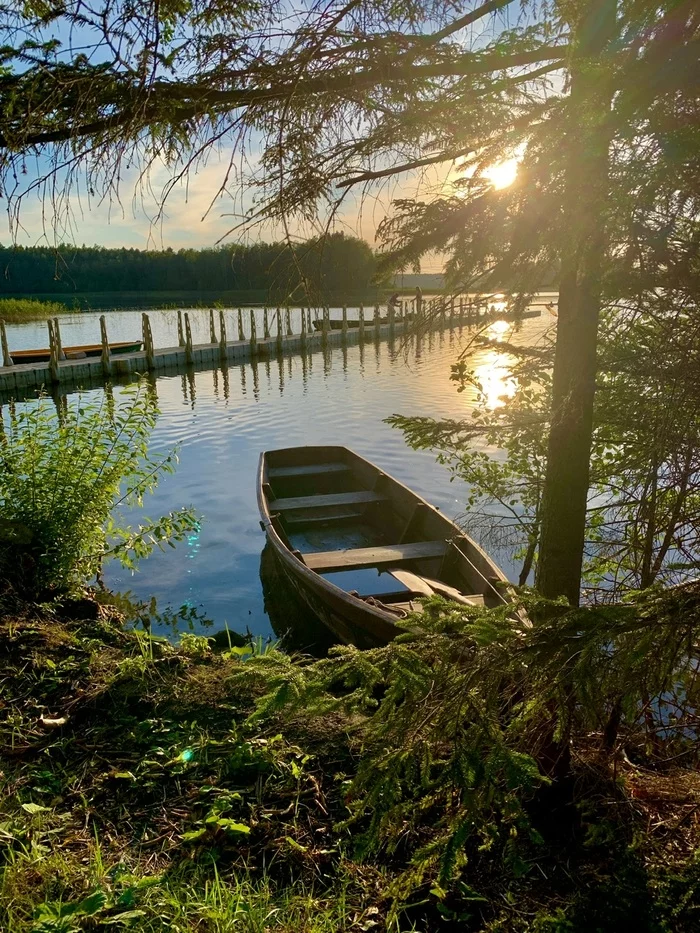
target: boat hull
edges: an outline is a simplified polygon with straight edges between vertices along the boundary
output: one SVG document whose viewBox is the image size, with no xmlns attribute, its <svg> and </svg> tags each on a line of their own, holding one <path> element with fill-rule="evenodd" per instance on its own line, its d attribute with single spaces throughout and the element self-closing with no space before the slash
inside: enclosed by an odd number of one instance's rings
<svg viewBox="0 0 700 933">
<path fill-rule="evenodd" d="M 314 615 L 333 635 L 340 642 L 364 649 L 383 646 L 392 641 L 401 630 L 394 621 L 388 620 L 383 613 L 370 611 L 366 608 L 353 606 L 342 591 L 335 593 L 323 584 L 322 578 L 315 580 L 302 576 L 296 566 L 297 560 L 271 536 L 267 534 L 267 539 L 286 582 Z"/>
<path fill-rule="evenodd" d="M 21 350 L 11 352 L 11 358 L 15 364 L 26 363 L 45 363 L 50 361 L 50 349 L 41 349 Z M 102 356 L 102 344 L 69 346 L 62 349 L 67 359 L 76 359 L 84 357 L 93 358 Z M 139 341 L 124 341 L 110 344 L 110 354 L 117 355 L 140 351 L 143 343 Z"/>
<path fill-rule="evenodd" d="M 458 527 L 418 495 L 357 454 L 342 447 L 302 447 L 261 454 L 258 479 L 258 501 L 267 542 L 288 585 L 338 640 L 365 649 L 387 644 L 402 631 L 401 618 L 421 605 L 411 601 L 432 592 L 409 587 L 403 592 L 404 578 L 439 588 L 432 591 L 444 596 L 439 587 L 467 603 L 490 606 L 509 602 L 507 579 L 489 557 Z M 331 514 L 339 501 L 352 502 L 363 528 L 377 528 L 377 539 L 371 548 L 357 548 L 357 543 L 332 544 L 333 550 L 326 550 L 327 542 L 342 539 L 343 521 L 353 523 L 356 516 Z M 360 595 L 356 583 L 342 587 L 335 581 L 345 572 L 371 571 L 373 584 L 385 579 L 382 592 Z M 293 487 L 294 477 L 301 477 L 312 496 L 284 498 Z M 315 524 L 311 532 L 292 532 L 292 520 L 303 525 L 307 512 L 322 517 L 307 519 Z M 345 477 L 352 491 L 327 494 L 339 476 Z M 302 555 L 294 540 L 305 540 L 308 553 Z M 321 542 L 315 551 L 308 548 L 313 538 Z M 386 516 L 371 510 L 378 508 L 390 509 Z"/>
</svg>

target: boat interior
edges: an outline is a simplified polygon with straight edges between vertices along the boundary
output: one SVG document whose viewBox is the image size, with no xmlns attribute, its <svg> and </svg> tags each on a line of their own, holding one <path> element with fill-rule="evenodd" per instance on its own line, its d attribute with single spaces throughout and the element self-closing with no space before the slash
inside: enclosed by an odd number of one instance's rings
<svg viewBox="0 0 700 933">
<path fill-rule="evenodd" d="M 271 523 L 285 547 L 313 571 L 351 595 L 399 616 L 422 608 L 416 598 L 436 594 L 474 605 L 498 605 L 505 600 L 494 584 L 502 578 L 486 556 L 446 518 L 410 490 L 372 464 L 343 447 L 307 447 L 267 452 L 263 457 L 261 485 Z"/>
</svg>

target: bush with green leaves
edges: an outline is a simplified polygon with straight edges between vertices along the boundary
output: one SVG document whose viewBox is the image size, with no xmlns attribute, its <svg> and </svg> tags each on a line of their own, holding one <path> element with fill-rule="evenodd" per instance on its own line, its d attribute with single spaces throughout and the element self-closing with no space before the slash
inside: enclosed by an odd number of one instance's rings
<svg viewBox="0 0 700 933">
<path fill-rule="evenodd" d="M 181 540 L 199 525 L 192 510 L 184 507 L 155 520 L 148 519 L 134 529 L 118 518 L 121 507 L 141 506 L 145 495 L 154 490 L 161 475 L 173 472 L 178 459 L 175 450 L 161 454 L 150 449 L 150 438 L 158 413 L 157 400 L 145 382 L 124 391 L 117 403 L 108 391 L 93 401 L 81 396 L 59 409 L 45 396 L 18 409 L 11 408 L 0 433 L 0 576 L 6 585 L 28 597 L 65 592 L 98 575 L 106 558 L 114 557 L 129 569 L 154 549 Z"/>
</svg>

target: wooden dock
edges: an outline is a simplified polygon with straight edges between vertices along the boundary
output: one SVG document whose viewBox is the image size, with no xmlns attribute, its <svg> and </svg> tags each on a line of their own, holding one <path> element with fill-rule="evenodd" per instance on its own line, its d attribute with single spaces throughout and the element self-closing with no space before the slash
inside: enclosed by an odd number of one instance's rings
<svg viewBox="0 0 700 933">
<path fill-rule="evenodd" d="M 371 341 L 390 339 L 408 332 L 417 323 L 405 314 L 390 314 L 383 322 L 376 307 L 367 321 L 361 308 L 359 321 L 348 321 L 344 308 L 341 329 L 331 329 L 329 310 L 323 310 L 322 330 L 313 330 L 310 310 L 301 313 L 299 333 L 293 333 L 289 310 L 276 310 L 270 315 L 264 308 L 262 334 L 258 337 L 255 313 L 251 309 L 245 335 L 243 312 L 237 311 L 238 340 L 228 340 L 226 317 L 223 310 L 209 312 L 211 343 L 193 344 L 189 313 L 178 311 L 178 347 L 154 348 L 149 315 L 142 313 L 142 351 L 111 354 L 107 331 L 107 316 L 100 317 L 102 350 L 100 356 L 81 359 L 63 359 L 58 321 L 49 322 L 50 359 L 46 362 L 13 364 L 4 328 L 0 322 L 4 366 L 0 367 L 0 398 L 26 398 L 42 388 L 49 391 L 60 386 L 62 391 L 97 385 L 111 380 L 122 381 L 131 375 L 180 371 L 189 367 L 203 369 L 290 354 L 308 352 L 332 346 L 348 346 Z M 418 326 L 422 329 L 441 330 L 468 325 L 485 319 L 474 315 L 462 302 L 456 307 L 454 302 L 425 318 Z"/>
</svg>

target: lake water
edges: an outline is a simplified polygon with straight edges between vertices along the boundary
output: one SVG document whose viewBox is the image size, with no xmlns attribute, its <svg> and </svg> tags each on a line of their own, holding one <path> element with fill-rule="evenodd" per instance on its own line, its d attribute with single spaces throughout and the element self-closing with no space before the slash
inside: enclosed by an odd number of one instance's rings
<svg viewBox="0 0 700 933">
<path fill-rule="evenodd" d="M 160 376 L 155 383 L 161 411 L 152 441 L 159 450 L 179 446 L 180 463 L 176 473 L 162 480 L 155 494 L 148 499 L 142 513 L 153 517 L 185 505 L 194 507 L 201 518 L 201 531 L 173 549 L 150 557 L 133 576 L 114 564 L 106 567 L 106 585 L 144 600 L 156 597 L 159 608 L 191 606 L 214 622 L 213 631 L 226 626 L 265 637 L 274 634 L 264 607 L 260 571 L 264 536 L 260 528 L 255 492 L 256 467 L 261 450 L 304 444 L 340 444 L 353 448 L 408 485 L 452 518 L 463 512 L 467 492 L 429 452 L 411 451 L 400 433 L 383 422 L 391 413 L 469 419 L 475 401 L 473 392 L 458 393 L 450 378 L 450 367 L 473 333 L 466 328 L 393 343 L 373 343 L 207 371 Z M 470 358 L 492 404 L 509 388 L 504 378 L 508 354 L 481 348 Z M 546 312 L 544 317 L 527 320 L 518 328 L 498 321 L 489 328 L 489 336 L 532 344 L 553 321 Z M 64 344 L 92 342 L 99 331 L 97 314 L 85 313 L 61 318 Z M 139 312 L 111 312 L 108 316 L 110 339 L 132 339 L 140 330 Z M 177 314 L 152 311 L 155 342 L 160 346 L 177 344 Z M 9 327 L 11 347 L 44 345 L 44 324 Z M 208 340 L 208 312 L 194 309 L 192 319 L 195 342 Z M 499 553 L 499 562 L 510 577 L 518 571 Z M 230 324 L 229 340 L 236 335 Z M 101 388 L 85 395 L 100 395 Z"/>
</svg>

